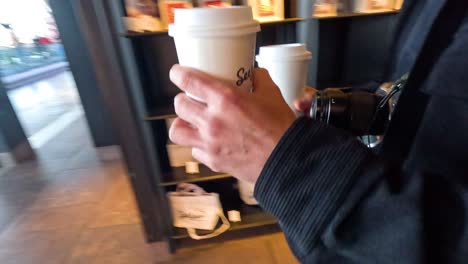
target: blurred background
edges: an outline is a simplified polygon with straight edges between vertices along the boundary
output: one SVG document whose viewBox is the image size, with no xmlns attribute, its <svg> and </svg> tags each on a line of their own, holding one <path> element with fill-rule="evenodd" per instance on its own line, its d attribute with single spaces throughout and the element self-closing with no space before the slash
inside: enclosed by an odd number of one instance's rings
<svg viewBox="0 0 468 264">
<path fill-rule="evenodd" d="M 13 1 L 0 1 L 0 74 L 3 78 L 55 63 L 66 61 L 64 50 L 60 38 L 59 33 L 50 8 L 45 0 L 17 0 Z"/>
</svg>

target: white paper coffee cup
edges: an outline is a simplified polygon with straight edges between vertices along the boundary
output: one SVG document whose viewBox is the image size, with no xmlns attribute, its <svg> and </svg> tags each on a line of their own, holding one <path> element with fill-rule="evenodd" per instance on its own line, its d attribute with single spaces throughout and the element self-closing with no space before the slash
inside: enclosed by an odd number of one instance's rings
<svg viewBox="0 0 468 264">
<path fill-rule="evenodd" d="M 169 35 L 173 37 L 175 42 L 178 57 L 180 65 L 196 68 L 210 74 L 215 77 L 225 80 L 242 90 L 248 91 L 252 91 L 252 78 L 254 62 L 256 39 L 256 33 L 260 31 L 259 21 L 253 20 L 251 7 L 239 6 L 237 7 L 207 8 L 179 9 L 175 9 L 174 13 L 175 17 L 174 24 L 169 25 Z"/>
<path fill-rule="evenodd" d="M 259 66 L 267 69 L 272 79 L 280 89 L 283 96 L 288 105 L 294 110 L 294 100 L 302 95 L 306 84 L 308 64 L 313 55 L 307 50 L 304 44 L 294 43 L 296 44 L 291 44 L 275 45 L 260 47 L 259 54 L 256 58 Z"/>
</svg>

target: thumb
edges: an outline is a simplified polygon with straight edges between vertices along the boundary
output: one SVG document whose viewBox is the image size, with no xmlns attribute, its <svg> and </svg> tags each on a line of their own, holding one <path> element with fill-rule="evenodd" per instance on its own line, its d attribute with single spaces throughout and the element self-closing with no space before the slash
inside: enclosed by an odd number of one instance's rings
<svg viewBox="0 0 468 264">
<path fill-rule="evenodd" d="M 274 82 L 270 76 L 267 70 L 263 68 L 257 68 L 254 70 L 253 79 L 253 86 L 254 88 L 253 93 L 260 96 L 266 94 L 276 93 L 280 94 L 279 88 L 278 87 Z"/>
</svg>

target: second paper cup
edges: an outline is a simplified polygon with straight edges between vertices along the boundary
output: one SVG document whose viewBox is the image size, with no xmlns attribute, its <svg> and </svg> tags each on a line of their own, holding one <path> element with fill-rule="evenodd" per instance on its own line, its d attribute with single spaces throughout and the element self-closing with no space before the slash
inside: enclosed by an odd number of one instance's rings
<svg viewBox="0 0 468 264">
<path fill-rule="evenodd" d="M 260 47 L 259 55 L 256 57 L 259 67 L 266 68 L 268 71 L 272 79 L 281 91 L 283 97 L 290 107 L 294 110 L 294 100 L 302 95 L 306 84 L 308 64 L 312 56 L 312 55 L 303 44 L 296 43 L 292 44 L 275 45 Z"/>
</svg>

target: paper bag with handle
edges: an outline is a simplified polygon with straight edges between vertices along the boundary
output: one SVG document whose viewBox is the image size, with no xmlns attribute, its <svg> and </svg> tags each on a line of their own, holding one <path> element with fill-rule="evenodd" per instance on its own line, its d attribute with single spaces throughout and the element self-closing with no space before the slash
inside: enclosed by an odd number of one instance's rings
<svg viewBox="0 0 468 264">
<path fill-rule="evenodd" d="M 171 207 L 173 222 L 173 226 L 181 228 L 186 228 L 189 235 L 192 239 L 198 240 L 212 238 L 222 234 L 230 228 L 230 224 L 223 212 L 218 193 L 208 193 L 198 186 L 197 185 L 182 183 L 177 186 L 176 192 L 168 192 L 167 194 Z M 212 233 L 205 235 L 199 235 L 196 233 L 196 229 L 205 230 L 214 230 Z M 220 218 L 223 224 L 214 231 L 217 224 Z"/>
</svg>

